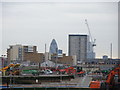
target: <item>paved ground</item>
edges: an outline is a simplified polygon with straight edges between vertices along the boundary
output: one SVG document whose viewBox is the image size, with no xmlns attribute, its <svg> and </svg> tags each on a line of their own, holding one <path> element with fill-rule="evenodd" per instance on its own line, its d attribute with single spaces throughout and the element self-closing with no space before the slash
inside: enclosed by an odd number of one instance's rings
<svg viewBox="0 0 120 90">
<path fill-rule="evenodd" d="M 87 75 L 81 78 L 80 79 L 78 82 L 77 86 L 80 87 L 89 87 L 90 82 L 92 79 L 92 77 L 90 77 Z"/>
<path fill-rule="evenodd" d="M 28 85 L 30 84 L 25 85 L 21 84 L 17 85 L 13 85 L 12 87 L 74 87 L 87 88 L 89 87 L 89 84 L 92 79 L 92 77 L 91 77 L 87 75 L 83 77 L 78 77 L 78 76 L 74 78 L 76 79 L 71 79 L 70 81 L 66 81 L 56 82 L 48 82 L 44 83 L 46 82 L 39 84 L 34 84 L 30 85 L 32 84 Z"/>
</svg>

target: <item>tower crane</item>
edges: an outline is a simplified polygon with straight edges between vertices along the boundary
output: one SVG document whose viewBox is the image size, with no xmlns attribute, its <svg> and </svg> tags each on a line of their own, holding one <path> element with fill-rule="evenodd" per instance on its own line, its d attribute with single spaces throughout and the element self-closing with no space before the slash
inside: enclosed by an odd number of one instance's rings
<svg viewBox="0 0 120 90">
<path fill-rule="evenodd" d="M 95 42 L 96 40 L 95 38 L 93 42 L 93 40 L 90 30 L 87 20 L 86 18 L 85 20 L 85 24 L 87 25 L 89 35 L 92 45 L 92 47 L 96 46 Z"/>
</svg>

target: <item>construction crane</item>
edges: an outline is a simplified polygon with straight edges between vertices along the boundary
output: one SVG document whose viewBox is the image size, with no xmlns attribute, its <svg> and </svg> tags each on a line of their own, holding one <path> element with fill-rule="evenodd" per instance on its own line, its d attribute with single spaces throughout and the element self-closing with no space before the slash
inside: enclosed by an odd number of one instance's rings
<svg viewBox="0 0 120 90">
<path fill-rule="evenodd" d="M 92 45 L 92 47 L 96 46 L 95 42 L 96 40 L 95 38 L 93 42 L 93 40 L 90 30 L 87 20 L 86 18 L 85 20 L 85 24 L 87 25 L 89 35 Z"/>
<path fill-rule="evenodd" d="M 0 70 L 1 71 L 2 71 L 4 77 L 6 73 L 9 73 L 10 75 L 10 70 L 9 70 L 11 66 L 14 70 L 11 72 L 13 75 L 18 75 L 19 74 L 19 70 L 17 70 L 15 69 L 21 65 L 19 64 L 9 64 L 9 65 L 1 69 Z"/>
</svg>

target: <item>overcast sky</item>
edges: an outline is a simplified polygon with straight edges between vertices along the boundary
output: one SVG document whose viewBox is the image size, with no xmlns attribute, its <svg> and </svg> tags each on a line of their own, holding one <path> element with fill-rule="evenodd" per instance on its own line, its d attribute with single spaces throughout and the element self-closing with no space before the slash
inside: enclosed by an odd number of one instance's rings
<svg viewBox="0 0 120 90">
<path fill-rule="evenodd" d="M 38 46 L 38 51 L 40 52 L 44 52 L 44 48 L 45 42 L 47 45 L 47 51 L 49 51 L 49 47 L 51 42 L 53 38 L 57 41 L 58 47 L 64 51 L 62 52 L 68 53 L 68 35 L 71 34 L 88 34 L 88 30 L 86 25 L 85 23 L 85 19 L 87 19 L 91 31 L 92 37 L 96 39 L 96 44 L 98 45 L 94 48 L 97 57 L 103 57 L 101 56 L 106 55 L 110 56 L 110 43 L 114 44 L 113 45 L 113 56 L 116 57 L 118 56 L 118 9 L 117 2 L 102 3 L 88 2 L 83 3 L 81 2 L 77 3 L 69 2 L 61 3 L 63 2 L 56 2 L 58 3 L 52 2 L 53 3 L 47 2 L 43 3 L 31 2 L 32 3 L 25 2 L 17 3 L 19 2 L 14 3 L 10 2 L 5 2 L 3 3 L 2 4 L 2 51 L 3 49 L 2 54 L 6 54 L 6 49 L 11 45 L 19 44 L 28 45 L 34 45 Z"/>
</svg>

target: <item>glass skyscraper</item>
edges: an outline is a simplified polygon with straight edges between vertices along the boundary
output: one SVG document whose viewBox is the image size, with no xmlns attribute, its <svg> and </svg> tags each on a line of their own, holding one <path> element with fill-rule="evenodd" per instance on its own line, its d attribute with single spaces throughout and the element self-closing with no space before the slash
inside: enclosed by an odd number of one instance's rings
<svg viewBox="0 0 120 90">
<path fill-rule="evenodd" d="M 55 39 L 53 39 L 50 45 L 50 51 L 48 51 L 52 54 L 58 54 L 58 47 L 56 42 Z"/>
</svg>

